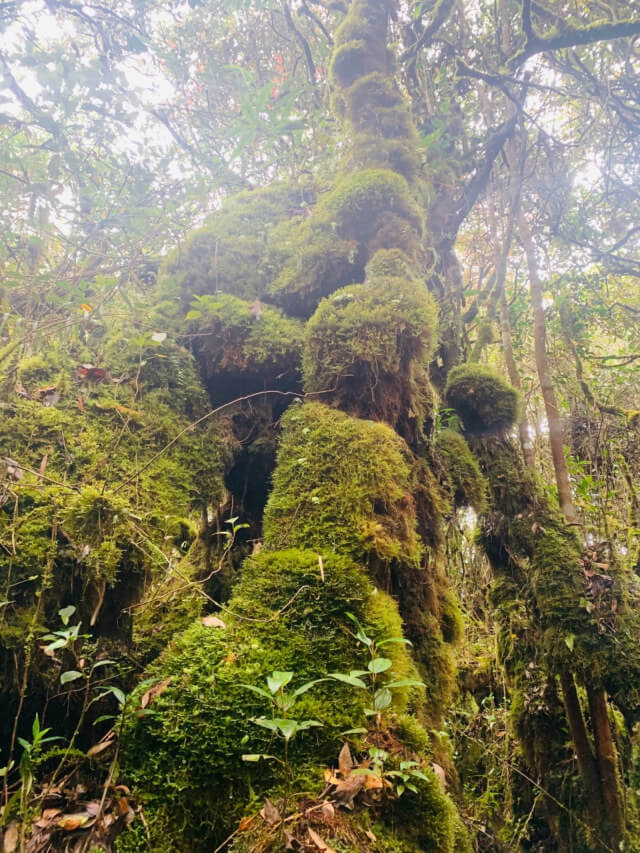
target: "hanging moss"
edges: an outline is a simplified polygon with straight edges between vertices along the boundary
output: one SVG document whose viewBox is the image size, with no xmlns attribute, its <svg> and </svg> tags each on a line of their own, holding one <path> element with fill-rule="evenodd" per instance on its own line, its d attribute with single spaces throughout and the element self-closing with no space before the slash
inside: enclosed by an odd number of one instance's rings
<svg viewBox="0 0 640 853">
<path fill-rule="evenodd" d="M 440 429 L 436 435 L 436 450 L 445 470 L 446 476 L 445 485 L 455 507 L 471 506 L 479 515 L 485 510 L 487 495 L 487 482 L 481 471 L 478 463 L 462 435 L 451 429 Z"/>
<path fill-rule="evenodd" d="M 465 364 L 450 370 L 445 391 L 445 402 L 458 413 L 467 432 L 476 435 L 503 433 L 512 427 L 519 417 L 520 402 L 517 390 L 511 386 L 494 369 L 478 364 Z"/>
<path fill-rule="evenodd" d="M 270 230 L 281 220 L 303 215 L 309 200 L 302 189 L 282 184 L 276 184 L 261 189 L 241 192 L 227 200 L 220 211 L 213 214 L 206 225 L 190 234 L 184 246 L 169 255 L 159 271 L 159 290 L 172 296 L 179 292 L 185 310 L 194 296 L 221 291 L 251 300 L 264 294 L 273 272 L 267 261 L 267 247 Z"/>
<path fill-rule="evenodd" d="M 327 397 L 344 409 L 364 417 L 384 420 L 396 427 L 406 417 L 415 421 L 418 432 L 430 409 L 431 397 L 426 367 L 435 345 L 435 309 L 430 296 L 423 285 L 411 280 L 393 277 L 377 277 L 362 285 L 353 285 L 337 291 L 321 303 L 306 328 L 303 364 L 305 387 L 308 392 L 330 391 Z"/>
<path fill-rule="evenodd" d="M 284 316 L 279 310 L 267 305 L 250 303 L 228 294 L 220 294 L 203 296 L 194 303 L 194 308 L 186 317 L 191 321 L 194 353 L 213 403 L 221 402 L 262 389 L 295 388 L 298 384 L 303 331 L 301 322 Z"/>
<path fill-rule="evenodd" d="M 386 565 L 395 560 L 418 566 L 421 550 L 416 531 L 416 522 L 411 494 L 409 459 L 405 443 L 387 425 L 357 419 L 318 403 L 304 403 L 289 410 L 283 419 L 283 433 L 270 497 L 265 511 L 264 524 L 265 543 L 272 549 L 286 544 L 316 548 L 323 553 L 335 552 L 349 554 L 359 560 L 374 560 Z"/>
<path fill-rule="evenodd" d="M 267 702 L 244 685 L 264 686 L 266 676 L 275 670 L 296 672 L 294 687 L 334 671 L 347 672 L 367 664 L 351 633 L 353 624 L 346 613 L 356 614 L 372 637 L 381 640 L 399 626 L 392 601 L 378 598 L 362 570 L 348 559 L 327 555 L 321 570 L 316 552 L 292 550 L 262 554 L 247 561 L 224 618 L 226 629 L 207 627 L 199 621 L 178 638 L 147 674 L 161 680 L 172 679 L 147 713 L 138 709 L 135 695 L 126 723 L 122 749 L 122 769 L 152 813 L 162 812 L 176 849 L 207 850 L 232 829 L 253 793 L 259 796 L 282 778 L 281 766 L 274 761 L 242 762 L 242 753 L 279 753 L 267 730 L 251 723 L 252 716 L 272 715 Z M 290 770 L 309 779 L 310 764 L 318 768 L 314 777 L 318 786 L 322 785 L 320 768 L 339 751 L 340 732 L 361 723 L 365 697 L 361 691 L 331 679 L 320 683 L 299 697 L 290 715 L 297 720 L 316 719 L 323 725 L 302 733 L 291 742 L 289 754 Z M 392 651 L 398 673 L 411 674 L 412 665 L 404 645 Z M 400 711 L 407 701 L 396 698 Z"/>
</svg>

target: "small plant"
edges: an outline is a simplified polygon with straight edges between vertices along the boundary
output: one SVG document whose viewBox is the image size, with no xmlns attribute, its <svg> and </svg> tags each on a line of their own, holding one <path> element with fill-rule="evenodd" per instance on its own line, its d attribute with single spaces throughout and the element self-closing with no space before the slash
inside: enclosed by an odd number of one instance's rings
<svg viewBox="0 0 640 853">
<path fill-rule="evenodd" d="M 328 674 L 330 678 L 337 680 L 368 692 L 370 700 L 369 705 L 364 712 L 367 717 L 375 717 L 377 728 L 381 726 L 383 712 L 389 708 L 393 700 L 393 690 L 408 687 L 418 687 L 423 686 L 421 681 L 414 679 L 404 679 L 381 682 L 381 676 L 392 668 L 394 662 L 390 659 L 379 655 L 379 650 L 385 646 L 393 644 L 400 644 L 411 645 L 410 641 L 402 637 L 392 637 L 378 642 L 367 635 L 362 625 L 352 613 L 346 613 L 356 627 L 354 635 L 356 639 L 366 647 L 369 657 L 366 670 L 352 670 L 348 673 L 335 672 Z M 352 729 L 347 733 L 363 733 L 367 729 Z"/>
</svg>

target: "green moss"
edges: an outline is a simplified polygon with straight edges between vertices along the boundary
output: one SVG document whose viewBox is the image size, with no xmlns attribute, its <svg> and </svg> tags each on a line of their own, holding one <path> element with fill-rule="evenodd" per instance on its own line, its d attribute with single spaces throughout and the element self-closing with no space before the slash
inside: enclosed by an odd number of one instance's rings
<svg viewBox="0 0 640 853">
<path fill-rule="evenodd" d="M 417 421 L 419 430 L 430 404 L 426 376 L 427 365 L 435 344 L 436 313 L 432 300 L 424 285 L 409 279 L 376 276 L 362 285 L 353 285 L 337 291 L 321 303 L 306 327 L 303 366 L 305 388 L 309 393 L 330 390 L 329 398 L 345 409 L 361 416 L 384 420 L 394 426 L 410 411 Z"/>
<path fill-rule="evenodd" d="M 4 390 L 4 415 L 0 424 L 0 444 L 7 455 L 29 469 L 11 485 L 15 498 L 0 507 L 0 538 L 13 546 L 0 549 L 0 583 L 9 602 L 2 610 L 3 627 L 0 633 L 0 688 L 4 702 L 22 658 L 35 602 L 40 600 L 38 632 L 58 627 L 57 610 L 72 603 L 85 630 L 90 627 L 98 648 L 115 636 L 128 647 L 143 586 L 163 583 L 197 531 L 208 506 L 218 504 L 224 492 L 223 477 L 234 447 L 227 421 L 207 421 L 197 430 L 183 430 L 209 409 L 193 357 L 168 337 L 160 344 L 120 319 L 118 331 L 96 322 L 80 330 L 70 327 L 69 340 L 42 342 L 40 355 L 23 375 L 39 389 L 44 375 L 37 371 L 55 369 L 56 398 L 47 404 L 36 395 L 30 400 L 8 383 Z M 58 674 L 56 667 L 37 665 L 33 669 L 30 690 L 37 697 Z M 87 372 L 86 363 L 96 365 L 97 379 Z M 176 444 L 166 446 L 182 432 Z"/>
<path fill-rule="evenodd" d="M 518 419 L 520 411 L 520 399 L 517 390 L 510 386 L 502 376 L 492 369 L 478 364 L 465 364 L 457 367 L 450 371 L 445 390 L 445 400 L 447 405 L 455 410 L 460 417 L 467 432 L 476 435 L 504 433 L 511 428 Z"/>
<path fill-rule="evenodd" d="M 55 383 L 62 367 L 62 360 L 56 352 L 50 352 L 46 355 L 38 353 L 24 358 L 17 364 L 17 379 L 29 393 L 33 393 L 40 389 Z"/>
<path fill-rule="evenodd" d="M 365 267 L 366 281 L 370 282 L 379 279 L 393 278 L 410 279 L 414 278 L 414 274 L 412 260 L 400 249 L 395 247 L 388 249 L 380 249 L 372 255 Z"/>
<path fill-rule="evenodd" d="M 319 200 L 316 210 L 317 221 L 332 225 L 342 236 L 359 240 L 371 239 L 375 234 L 377 218 L 382 214 L 391 211 L 409 223 L 419 235 L 424 231 L 424 219 L 423 214 L 412 196 L 407 181 L 400 175 L 389 169 L 363 169 L 344 178 L 328 193 Z"/>
<path fill-rule="evenodd" d="M 363 275 L 363 268 L 357 243 L 352 240 L 341 239 L 330 226 L 313 228 L 305 223 L 296 234 L 287 238 L 286 243 L 280 244 L 286 256 L 279 273 L 269 287 L 269 297 L 291 314 L 304 317 L 310 316 L 321 298 L 339 287 L 356 280 Z"/>
<path fill-rule="evenodd" d="M 135 695 L 127 718 L 122 750 L 123 771 L 152 810 L 161 805 L 169 819 L 176 849 L 210 849 L 211 843 L 232 828 L 253 791 L 257 795 L 273 786 L 282 775 L 277 762 L 243 763 L 242 753 L 278 753 L 280 749 L 266 730 L 251 723 L 252 717 L 270 713 L 267 701 L 246 688 L 246 684 L 261 686 L 273 670 L 296 672 L 294 687 L 330 672 L 364 668 L 363 650 L 356 647 L 347 613 L 355 614 L 374 638 L 386 639 L 386 631 L 400 629 L 393 601 L 373 592 L 363 570 L 346 558 L 326 555 L 321 572 L 317 552 L 292 550 L 262 554 L 247 561 L 225 614 L 226 629 L 208 628 L 199 621 L 177 638 L 146 675 L 173 679 L 146 714 L 138 708 Z M 340 731 L 363 723 L 364 692 L 333 680 L 323 681 L 299 697 L 292 714 L 295 719 L 318 719 L 323 725 L 300 735 L 291 742 L 289 757 L 294 774 L 308 774 L 308 761 L 317 766 L 334 759 L 340 743 Z M 403 675 L 411 671 L 410 657 L 402 646 L 392 659 Z"/>
<path fill-rule="evenodd" d="M 336 552 L 349 554 L 357 559 L 388 564 L 394 560 L 417 566 L 421 550 L 416 531 L 416 523 L 409 479 L 410 475 L 408 451 L 403 441 L 387 425 L 357 419 L 318 403 L 307 403 L 290 408 L 283 420 L 283 433 L 271 494 L 265 511 L 264 524 L 265 544 L 274 549 L 286 544 L 317 548 L 322 553 Z"/>
<path fill-rule="evenodd" d="M 277 388 L 284 383 L 288 387 L 297 384 L 299 376 L 303 331 L 301 322 L 285 316 L 278 310 L 268 305 L 254 305 L 229 294 L 219 293 L 201 297 L 193 303 L 194 308 L 187 315 L 194 337 L 193 347 L 203 378 L 207 384 L 213 402 L 222 401 L 263 388 Z"/>
<path fill-rule="evenodd" d="M 487 482 L 481 471 L 478 463 L 462 435 L 451 429 L 440 429 L 436 436 L 436 450 L 445 470 L 446 481 L 445 485 L 455 507 L 472 506 L 480 515 L 486 507 L 487 495 Z"/>
<path fill-rule="evenodd" d="M 336 85 L 344 87 L 351 85 L 356 79 L 366 73 L 368 69 L 369 59 L 366 40 L 360 39 L 351 39 L 340 44 L 333 53 L 330 69 L 331 78 Z"/>
<path fill-rule="evenodd" d="M 306 207 L 304 191 L 280 183 L 262 189 L 242 192 L 227 200 L 220 211 L 215 213 L 204 227 L 193 232 L 186 241 L 184 246 L 170 254 L 160 270 L 159 279 L 160 290 L 171 296 L 179 291 L 185 308 L 195 295 L 223 291 L 249 300 L 264 295 L 273 271 L 267 261 L 268 232 L 283 219 L 303 214 Z"/>
</svg>

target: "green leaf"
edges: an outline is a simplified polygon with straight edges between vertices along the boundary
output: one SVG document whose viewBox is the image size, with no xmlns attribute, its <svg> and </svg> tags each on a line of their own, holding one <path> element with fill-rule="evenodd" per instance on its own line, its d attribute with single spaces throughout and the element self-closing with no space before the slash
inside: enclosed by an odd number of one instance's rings
<svg viewBox="0 0 640 853">
<path fill-rule="evenodd" d="M 346 614 L 349 619 L 355 624 L 357 629 L 356 634 L 357 639 L 364 643 L 368 647 L 370 647 L 373 641 L 369 638 L 359 620 L 352 613 L 348 612 Z"/>
<path fill-rule="evenodd" d="M 329 673 L 329 677 L 347 684 L 357 687 L 367 689 L 367 684 L 363 680 L 356 676 L 352 674 L 340 673 Z"/>
<path fill-rule="evenodd" d="M 377 691 L 374 697 L 374 707 L 376 711 L 380 711 L 390 706 L 392 699 L 392 693 L 386 686 L 380 690 Z"/>
<path fill-rule="evenodd" d="M 259 687 L 255 685 L 246 684 L 242 684 L 242 686 L 249 690 L 270 700 L 270 702 L 272 698 L 272 694 L 263 688 Z"/>
<path fill-rule="evenodd" d="M 387 658 L 375 658 L 368 663 L 368 669 L 371 673 L 376 674 L 384 672 L 391 668 L 392 664 L 391 660 Z"/>
<path fill-rule="evenodd" d="M 272 694 L 274 694 L 289 683 L 293 677 L 293 672 L 287 672 L 275 671 L 269 676 L 267 676 L 267 684 Z"/>
<path fill-rule="evenodd" d="M 414 679 L 404 679 L 388 682 L 386 686 L 391 689 L 397 688 L 408 687 L 422 687 L 425 685 L 422 681 Z"/>
<path fill-rule="evenodd" d="M 568 633 L 570 634 L 565 635 L 564 641 L 568 649 L 573 653 L 576 636 L 572 633 Z"/>
<path fill-rule="evenodd" d="M 58 611 L 58 613 L 62 621 L 63 625 L 67 626 L 71 617 L 76 611 L 76 607 L 72 605 L 67 605 L 69 606 L 63 608 Z"/>
<path fill-rule="evenodd" d="M 302 685 L 293 692 L 293 696 L 297 697 L 298 696 L 302 695 L 310 689 L 315 685 L 323 681 L 325 681 L 328 679 L 323 678 L 321 679 L 317 679 L 306 683 Z"/>
<path fill-rule="evenodd" d="M 69 670 L 61 674 L 60 679 L 60 683 L 63 685 L 67 683 L 75 680 L 82 677 L 83 675 L 80 671 Z"/>
<path fill-rule="evenodd" d="M 411 646 L 413 645 L 410 640 L 402 637 L 392 637 L 377 643 L 377 647 L 380 648 L 388 644 L 402 644 L 406 645 Z"/>
</svg>

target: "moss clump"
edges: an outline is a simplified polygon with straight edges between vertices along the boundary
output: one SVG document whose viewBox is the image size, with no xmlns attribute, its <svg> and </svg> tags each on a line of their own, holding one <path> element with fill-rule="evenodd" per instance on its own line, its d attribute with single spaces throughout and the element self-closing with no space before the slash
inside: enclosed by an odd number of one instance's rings
<svg viewBox="0 0 640 853">
<path fill-rule="evenodd" d="M 445 487 L 448 492 L 455 507 L 471 506 L 480 515 L 486 508 L 487 496 L 487 482 L 480 469 L 479 464 L 462 435 L 451 429 L 441 429 L 436 436 L 436 451 L 445 471 Z"/>
<path fill-rule="evenodd" d="M 428 411 L 430 402 L 427 365 L 435 344 L 436 315 L 433 301 L 423 285 L 411 279 L 377 276 L 363 285 L 353 285 L 337 291 L 321 302 L 306 328 L 303 364 L 305 387 L 308 392 L 330 391 L 330 398 L 344 409 L 361 416 L 384 420 L 396 427 L 404 416 L 414 419 L 420 429 Z"/>
<path fill-rule="evenodd" d="M 271 494 L 265 511 L 264 524 L 265 543 L 272 549 L 286 544 L 317 548 L 322 554 L 334 552 L 349 554 L 356 559 L 388 565 L 393 561 L 418 566 L 422 549 L 416 532 L 416 516 L 411 496 L 409 457 L 405 443 L 387 425 L 357 419 L 318 403 L 304 403 L 289 410 L 283 419 L 283 432 Z"/>
<path fill-rule="evenodd" d="M 309 317 L 320 299 L 335 289 L 363 277 L 363 265 L 358 244 L 352 240 L 342 239 L 330 226 L 322 227 L 306 222 L 293 234 L 289 233 L 284 241 L 275 244 L 284 258 L 278 274 L 269 287 L 269 297 L 289 313 L 296 316 Z"/>
<path fill-rule="evenodd" d="M 194 335 L 193 349 L 203 377 L 214 403 L 232 399 L 241 392 L 245 394 L 265 388 L 297 387 L 299 379 L 303 329 L 299 321 L 285 316 L 277 309 L 267 305 L 249 303 L 229 294 L 220 293 L 201 297 L 193 303 L 194 307 L 186 316 L 191 322 Z"/>
<path fill-rule="evenodd" d="M 387 168 L 361 170 L 344 178 L 328 193 L 319 200 L 316 210 L 317 221 L 331 225 L 344 237 L 365 241 L 370 239 L 375 235 L 378 217 L 390 211 L 408 222 L 419 236 L 424 232 L 424 217 L 412 195 L 407 181 L 400 175 Z"/>
<path fill-rule="evenodd" d="M 195 295 L 223 291 L 247 299 L 254 299 L 263 295 L 273 274 L 267 259 L 269 231 L 281 220 L 303 215 L 307 205 L 304 190 L 282 184 L 276 184 L 262 189 L 242 192 L 232 197 L 213 215 L 205 226 L 189 235 L 184 246 L 170 254 L 160 270 L 159 281 L 160 290 L 172 296 L 178 291 L 185 309 Z"/>
<path fill-rule="evenodd" d="M 509 430 L 518 419 L 520 410 L 520 400 L 518 392 L 499 374 L 491 368 L 476 364 L 464 364 L 453 369 L 449 374 L 445 391 L 445 403 L 458 413 L 467 432 L 474 435 L 501 434 Z"/>
<path fill-rule="evenodd" d="M 122 751 L 122 769 L 148 808 L 164 812 L 175 849 L 208 850 L 231 830 L 253 794 L 259 796 L 281 780 L 282 772 L 277 762 L 244 763 L 241 754 L 282 752 L 267 730 L 252 723 L 252 717 L 273 715 L 267 700 L 247 689 L 246 685 L 264 686 L 266 676 L 275 670 L 295 672 L 294 687 L 332 672 L 363 668 L 363 655 L 351 633 L 352 623 L 346 613 L 354 613 L 375 640 L 385 639 L 388 628 L 397 629 L 397 619 L 385 612 L 395 607 L 389 599 L 380 606 L 362 569 L 344 557 L 326 556 L 321 575 L 317 552 L 289 550 L 262 554 L 247 560 L 224 617 L 226 629 L 210 628 L 198 622 L 177 638 L 147 674 L 160 680 L 172 679 L 146 713 L 136 705 L 135 694 L 126 720 Z M 290 715 L 297 720 L 315 719 L 323 724 L 292 739 L 289 750 L 290 773 L 308 777 L 310 765 L 321 767 L 339 751 L 340 732 L 363 722 L 362 709 L 367 700 L 363 692 L 331 679 L 318 684 L 299 697 Z M 404 647 L 393 660 L 401 672 L 408 673 L 412 664 Z M 405 703 L 398 699 L 400 712 Z M 316 785 L 321 785 L 319 770 Z"/>
</svg>

